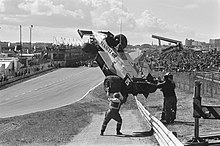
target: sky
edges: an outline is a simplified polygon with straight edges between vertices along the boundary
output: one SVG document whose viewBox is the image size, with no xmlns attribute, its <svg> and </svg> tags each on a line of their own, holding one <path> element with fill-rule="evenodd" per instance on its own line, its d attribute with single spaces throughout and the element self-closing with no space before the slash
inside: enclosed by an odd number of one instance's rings
<svg viewBox="0 0 220 146">
<path fill-rule="evenodd" d="M 157 43 L 157 40 L 153 39 L 151 35 L 157 35 L 182 41 L 184 45 L 186 38 L 205 42 L 209 42 L 209 39 L 220 39 L 220 0 L 0 0 L 0 41 L 20 42 L 20 34 L 23 42 L 30 42 L 30 31 L 31 33 L 31 42 L 51 42 L 55 43 L 61 41 L 74 42 L 81 39 L 77 33 L 77 29 L 92 30 L 98 30 L 109 31 L 116 35 L 122 33 L 127 37 L 129 44 L 135 45 L 147 43 L 150 44 Z M 21 35 L 20 32 L 20 25 L 21 27 Z"/>
</svg>

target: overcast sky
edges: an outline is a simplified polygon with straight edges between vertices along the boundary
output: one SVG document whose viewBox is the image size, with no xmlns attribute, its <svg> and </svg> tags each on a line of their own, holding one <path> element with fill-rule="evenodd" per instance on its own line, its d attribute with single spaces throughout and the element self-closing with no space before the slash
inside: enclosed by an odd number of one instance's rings
<svg viewBox="0 0 220 146">
<path fill-rule="evenodd" d="M 186 38 L 208 42 L 210 38 L 213 39 L 220 38 L 220 0 L 0 0 L 0 41 L 4 41 L 19 42 L 19 26 L 22 25 L 22 42 L 30 42 L 30 26 L 33 25 L 32 32 L 32 42 L 53 42 L 55 37 L 59 40 L 60 38 L 75 39 L 80 39 L 76 31 L 78 29 L 108 30 L 117 35 L 121 31 L 127 36 L 129 43 L 134 44 L 138 44 L 158 42 L 151 37 L 153 34 L 180 40 L 184 42 Z M 122 30 L 119 29 L 122 21 Z"/>
</svg>

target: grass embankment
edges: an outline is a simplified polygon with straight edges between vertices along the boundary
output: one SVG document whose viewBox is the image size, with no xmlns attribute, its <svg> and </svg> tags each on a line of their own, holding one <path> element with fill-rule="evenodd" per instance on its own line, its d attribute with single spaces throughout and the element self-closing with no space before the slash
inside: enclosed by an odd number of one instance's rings
<svg viewBox="0 0 220 146">
<path fill-rule="evenodd" d="M 62 107 L 50 110 L 28 114 L 26 115 L 12 117 L 8 118 L 4 118 L 0 119 L 0 145 L 12 146 L 21 145 L 58 145 L 70 142 L 72 138 L 91 122 L 92 116 L 94 114 L 101 113 L 107 110 L 108 106 L 108 102 L 103 89 L 103 85 L 102 84 L 94 90 L 89 93 L 85 98 L 78 102 Z M 134 100 L 133 98 L 129 98 L 126 104 L 125 108 L 135 108 L 136 106 L 135 102 L 129 100 Z"/>
</svg>

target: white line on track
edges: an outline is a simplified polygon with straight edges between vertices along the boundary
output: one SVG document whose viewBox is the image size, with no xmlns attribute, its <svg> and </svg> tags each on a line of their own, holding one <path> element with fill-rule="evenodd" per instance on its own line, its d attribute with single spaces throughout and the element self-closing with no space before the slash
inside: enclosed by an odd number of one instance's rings
<svg viewBox="0 0 220 146">
<path fill-rule="evenodd" d="M 28 83 L 29 82 L 37 79 L 45 76 L 49 74 L 45 74 L 40 76 L 39 76 L 26 81 L 25 81 L 20 84 Z M 90 68 L 86 69 L 82 71 L 77 74 L 74 75 L 77 75 L 85 71 L 90 70 L 88 69 Z M 69 78 L 70 76 L 74 76 L 72 75 L 71 75 L 68 77 L 65 78 Z"/>
<path fill-rule="evenodd" d="M 87 96 L 89 92 L 93 90 L 101 84 L 103 83 L 103 81 L 99 83 L 93 87 L 89 90 L 88 89 L 87 93 L 84 94 L 86 95 L 84 95 L 79 99 L 74 102 L 77 102 L 81 100 Z"/>
<path fill-rule="evenodd" d="M 18 96 L 22 96 L 26 94 L 33 92 L 31 91 L 36 91 L 42 89 L 46 87 L 54 84 L 55 83 L 57 83 L 65 80 L 60 80 L 62 81 L 58 81 L 54 82 L 54 83 L 43 86 L 42 87 L 27 91 L 28 92 L 24 92 L 18 95 L 13 96 L 17 98 Z M 73 102 L 77 102 L 83 99 L 90 91 L 94 89 L 102 83 L 103 83 L 103 81 L 99 83 L 87 91 L 88 92 L 84 94 L 86 95 L 84 95 L 79 99 Z M 7 104 L 8 101 L 14 98 L 8 98 L 4 100 L 3 100 L 1 104 L 0 102 L 0 106 L 1 105 Z M 21 97 L 23 98 L 19 98 L 22 99 L 26 97 Z M 82 80 L 86 80 L 88 79 L 84 79 Z M 75 85 L 76 86 L 79 84 Z"/>
<path fill-rule="evenodd" d="M 40 87 L 30 90 L 26 92 L 24 92 L 20 94 L 13 96 L 16 98 L 19 96 L 23 96 L 24 95 L 32 92 L 35 91 L 42 89 L 46 87 L 51 86 L 55 84 L 66 80 L 72 77 L 73 76 L 79 75 L 84 72 L 90 69 L 86 69 L 82 71 L 77 73 L 78 74 L 73 74 L 57 81 L 52 82 Z M 47 74 L 43 75 L 42 75 L 38 77 L 28 80 L 24 82 L 22 82 L 22 84 L 27 83 L 31 81 L 35 80 L 44 76 L 49 75 Z M 9 98 L 8 98 L 4 100 L 3 101 L 3 102 L 13 99 L 13 97 Z"/>
<path fill-rule="evenodd" d="M 39 76 L 28 80 L 21 83 L 22 84 L 24 84 L 37 79 L 47 75 L 48 74 L 44 74 L 44 75 Z"/>
<path fill-rule="evenodd" d="M 73 76 L 79 75 L 84 72 L 88 70 L 87 68 L 86 70 L 84 70 L 80 72 L 76 73 L 78 74 L 73 74 L 69 76 L 64 78 L 57 81 L 52 82 L 40 87 L 36 88 L 32 90 L 30 90 L 19 95 L 15 95 L 14 97 L 19 97 L 17 96 L 23 95 L 27 93 L 31 93 L 30 92 L 39 90 L 44 88 L 47 87 L 51 86 L 55 84 L 66 80 L 72 77 Z M 42 75 L 42 76 L 40 76 L 36 78 L 34 78 L 30 80 L 24 82 L 24 83 L 27 82 L 26 83 L 32 80 L 32 81 L 43 76 L 45 76 L 46 75 Z"/>
</svg>

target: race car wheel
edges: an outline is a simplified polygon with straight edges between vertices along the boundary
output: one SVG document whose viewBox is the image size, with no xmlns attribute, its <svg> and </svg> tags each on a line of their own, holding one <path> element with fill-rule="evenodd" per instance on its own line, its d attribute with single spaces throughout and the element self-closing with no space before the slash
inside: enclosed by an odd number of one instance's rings
<svg viewBox="0 0 220 146">
<path fill-rule="evenodd" d="M 127 40 L 126 36 L 122 34 L 119 34 L 114 37 L 114 38 L 118 44 L 121 42 L 121 49 L 123 49 L 127 47 Z M 120 40 L 121 40 L 121 41 L 120 42 Z"/>
<path fill-rule="evenodd" d="M 88 43 L 84 43 L 82 47 L 82 50 L 87 53 L 92 54 L 97 54 L 98 50 L 98 49 L 94 44 Z"/>
<path fill-rule="evenodd" d="M 107 92 L 107 88 L 109 88 L 109 93 L 111 93 L 120 92 L 123 86 L 123 80 L 119 77 L 115 75 L 109 75 L 111 76 L 107 76 L 104 81 L 104 88 L 105 92 Z"/>
<path fill-rule="evenodd" d="M 113 48 L 114 47 L 118 44 L 117 43 L 114 38 L 113 36 L 107 36 L 106 39 L 107 44 L 111 47 Z"/>
</svg>

